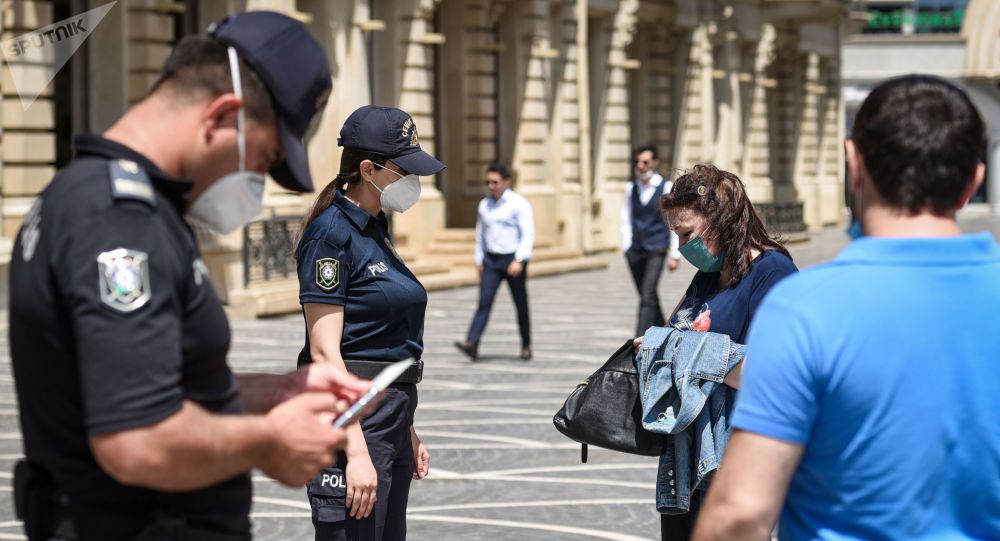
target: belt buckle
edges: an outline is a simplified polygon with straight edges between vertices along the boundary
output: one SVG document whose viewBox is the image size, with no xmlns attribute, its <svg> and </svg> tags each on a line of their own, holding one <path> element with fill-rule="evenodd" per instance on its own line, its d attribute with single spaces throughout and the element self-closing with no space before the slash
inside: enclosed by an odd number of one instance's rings
<svg viewBox="0 0 1000 541">
<path fill-rule="evenodd" d="M 424 364 L 422 360 L 416 360 L 414 367 L 416 370 L 415 380 L 414 384 L 422 382 L 422 375 Z"/>
</svg>

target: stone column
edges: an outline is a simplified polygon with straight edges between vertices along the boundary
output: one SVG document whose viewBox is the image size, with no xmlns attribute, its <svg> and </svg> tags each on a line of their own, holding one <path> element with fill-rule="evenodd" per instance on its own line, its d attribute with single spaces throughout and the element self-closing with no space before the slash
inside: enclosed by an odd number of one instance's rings
<svg viewBox="0 0 1000 541">
<path fill-rule="evenodd" d="M 551 60 L 552 71 L 550 103 L 554 103 L 549 129 L 549 164 L 555 193 L 557 224 L 557 244 L 570 249 L 582 251 L 587 248 L 584 237 L 585 228 L 590 222 L 584 218 L 589 209 L 585 205 L 580 172 L 581 140 L 579 86 L 577 82 L 580 51 L 576 43 L 577 22 L 574 16 L 575 7 L 572 3 L 554 6 L 550 12 L 552 33 L 549 40 L 551 49 L 559 55 Z"/>
<path fill-rule="evenodd" d="M 598 32 L 590 32 L 591 36 L 597 36 L 600 41 L 590 44 L 591 66 L 595 69 L 591 72 L 592 110 L 596 113 L 593 122 L 595 204 L 599 200 L 599 219 L 595 226 L 594 236 L 602 241 L 597 247 L 611 247 L 619 245 L 620 210 L 625 186 L 632 173 L 632 149 L 629 99 L 627 87 L 626 49 L 631 43 L 635 34 L 639 2 L 635 0 L 620 0 L 615 12 L 600 22 L 605 29 L 601 37 Z"/>
<path fill-rule="evenodd" d="M 991 137 L 988 144 L 988 149 L 986 158 L 990 174 L 987 180 L 987 200 L 990 208 L 993 214 L 1000 216 L 1000 138 L 995 137 Z"/>
<path fill-rule="evenodd" d="M 393 67 L 399 75 L 399 102 L 397 106 L 411 115 L 417 127 L 421 148 L 434 156 L 438 150 L 436 88 L 435 47 L 448 46 L 447 42 L 441 44 L 425 38 L 433 31 L 433 17 L 440 0 L 408 0 L 392 3 L 397 5 L 398 10 L 394 15 L 395 30 L 390 27 L 383 38 L 393 40 L 402 40 L 401 53 Z M 393 217 L 393 233 L 397 243 L 409 250 L 418 250 L 427 246 L 437 231 L 445 227 L 445 200 L 436 186 L 436 177 L 421 177 L 421 195 L 419 203 L 413 209 Z"/>
<path fill-rule="evenodd" d="M 541 243 L 554 241 L 557 233 L 556 203 L 548 145 L 549 130 L 553 112 L 550 102 L 552 63 L 557 57 L 550 45 L 549 16 L 548 2 L 544 0 L 526 0 L 509 8 L 513 24 L 506 27 L 504 63 L 500 70 L 503 75 L 501 91 L 506 112 L 503 116 L 505 121 L 511 120 L 503 137 L 504 142 L 513 141 L 511 159 L 516 176 L 515 189 L 531 202 L 535 215 L 536 237 Z"/>
<path fill-rule="evenodd" d="M 36 196 L 54 176 L 56 153 L 54 84 L 50 83 L 26 111 L 23 107 L 12 79 L 12 71 L 27 79 L 43 80 L 47 76 L 55 75 L 48 66 L 22 65 L 2 68 L 3 109 L 0 124 L 2 128 L 2 154 L 0 158 L 0 208 L 2 212 L 2 237 L 12 242 L 20 227 L 23 218 L 34 202 Z M 53 10 L 51 2 L 5 1 L 2 12 L 4 40 L 53 23 Z"/>
<path fill-rule="evenodd" d="M 769 24 L 762 27 L 759 39 L 753 51 L 753 60 L 748 67 L 747 80 L 749 107 L 742 168 L 743 180 L 747 189 L 748 195 L 753 202 L 773 203 L 773 179 L 769 117 L 769 104 L 777 100 L 769 100 L 768 96 L 775 87 L 775 81 L 767 76 L 775 45 L 775 31 L 773 26 Z"/>
</svg>

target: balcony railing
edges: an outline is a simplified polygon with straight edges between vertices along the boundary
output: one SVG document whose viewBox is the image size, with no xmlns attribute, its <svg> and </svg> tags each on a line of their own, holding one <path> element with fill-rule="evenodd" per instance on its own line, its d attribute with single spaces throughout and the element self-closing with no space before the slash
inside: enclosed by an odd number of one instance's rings
<svg viewBox="0 0 1000 541">
<path fill-rule="evenodd" d="M 799 233 L 806 230 L 806 225 L 803 218 L 803 203 L 799 202 L 789 203 L 756 203 L 755 207 L 769 234 L 786 234 Z"/>
<path fill-rule="evenodd" d="M 279 216 L 250 223 L 244 228 L 243 251 L 244 286 L 265 281 L 293 277 L 296 273 L 296 263 L 292 254 L 298 234 L 301 217 Z"/>
</svg>

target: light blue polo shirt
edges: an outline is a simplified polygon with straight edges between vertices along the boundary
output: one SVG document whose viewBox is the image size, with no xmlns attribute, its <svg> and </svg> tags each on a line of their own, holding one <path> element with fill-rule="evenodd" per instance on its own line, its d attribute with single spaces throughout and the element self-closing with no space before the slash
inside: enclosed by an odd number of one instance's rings
<svg viewBox="0 0 1000 541">
<path fill-rule="evenodd" d="M 747 360 L 733 422 L 735 428 L 803 445 L 804 455 L 792 479 L 780 523 L 781 540 L 899 540 L 1000 539 L 1000 248 L 988 232 L 957 237 L 912 239 L 862 238 L 849 245 L 834 261 L 797 274 L 779 283 L 765 299 L 750 329 Z"/>
</svg>

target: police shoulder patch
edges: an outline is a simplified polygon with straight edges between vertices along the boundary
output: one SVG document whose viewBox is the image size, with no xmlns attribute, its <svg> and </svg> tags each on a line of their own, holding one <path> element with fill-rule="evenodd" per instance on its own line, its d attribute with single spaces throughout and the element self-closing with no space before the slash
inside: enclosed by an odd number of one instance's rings
<svg viewBox="0 0 1000 541">
<path fill-rule="evenodd" d="M 99 273 L 99 285 L 101 300 L 110 307 L 118 311 L 127 313 L 138 309 L 147 303 L 151 296 L 151 292 L 148 263 L 148 254 L 138 251 L 120 248 L 102 253 L 97 257 Z"/>
<path fill-rule="evenodd" d="M 129 199 L 143 202 L 151 206 L 155 206 L 155 196 L 152 183 L 146 171 L 137 163 L 130 160 L 120 159 L 110 161 L 108 165 L 112 196 L 115 200 Z"/>
<path fill-rule="evenodd" d="M 316 271 L 315 282 L 317 286 L 326 291 L 331 291 L 339 285 L 340 281 L 339 272 L 340 268 L 340 264 L 339 260 L 332 258 L 322 258 L 316 260 Z"/>
</svg>

